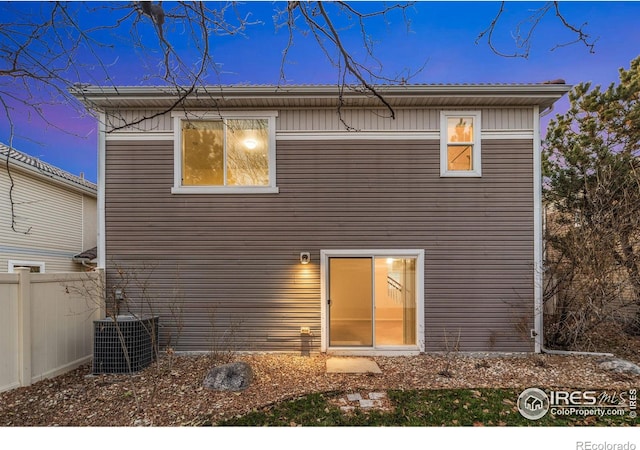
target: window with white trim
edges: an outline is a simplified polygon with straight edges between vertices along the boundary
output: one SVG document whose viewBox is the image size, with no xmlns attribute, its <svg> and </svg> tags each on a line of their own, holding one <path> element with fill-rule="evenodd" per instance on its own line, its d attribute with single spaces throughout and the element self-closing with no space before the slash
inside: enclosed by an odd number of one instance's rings
<svg viewBox="0 0 640 450">
<path fill-rule="evenodd" d="M 275 113 L 260 115 L 237 113 L 226 115 L 203 115 L 196 118 L 181 116 L 174 117 L 175 132 L 174 153 L 174 184 L 173 193 L 276 193 L 275 140 Z"/>
<path fill-rule="evenodd" d="M 440 115 L 440 159 L 441 177 L 481 177 L 481 111 L 442 111 Z"/>
<path fill-rule="evenodd" d="M 8 273 L 15 273 L 15 269 L 22 268 L 29 268 L 31 273 L 45 273 L 45 263 L 37 261 L 24 261 L 8 260 Z"/>
</svg>

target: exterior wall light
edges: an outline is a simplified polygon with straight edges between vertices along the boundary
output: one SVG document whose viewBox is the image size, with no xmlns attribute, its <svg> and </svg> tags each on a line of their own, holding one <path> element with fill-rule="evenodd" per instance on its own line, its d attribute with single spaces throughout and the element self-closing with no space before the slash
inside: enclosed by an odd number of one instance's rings
<svg viewBox="0 0 640 450">
<path fill-rule="evenodd" d="M 300 263 L 303 264 L 309 264 L 310 260 L 310 253 L 308 252 L 301 252 L 300 255 Z"/>
</svg>

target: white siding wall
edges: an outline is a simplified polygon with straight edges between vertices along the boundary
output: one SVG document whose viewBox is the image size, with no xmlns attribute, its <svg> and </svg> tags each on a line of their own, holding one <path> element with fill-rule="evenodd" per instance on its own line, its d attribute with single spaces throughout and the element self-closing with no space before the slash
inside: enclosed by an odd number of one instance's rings
<svg viewBox="0 0 640 450">
<path fill-rule="evenodd" d="M 96 246 L 97 244 L 97 203 L 95 198 L 84 195 L 83 198 L 83 228 L 82 249 L 87 250 Z"/>
<path fill-rule="evenodd" d="M 8 272 L 8 260 L 33 261 L 45 262 L 45 272 L 75 271 L 82 270 L 82 266 L 71 261 L 72 256 L 85 250 L 83 239 L 83 209 L 87 209 L 95 216 L 95 209 L 86 205 L 92 201 L 95 205 L 95 199 L 88 197 L 83 201 L 83 194 L 75 192 L 36 177 L 26 172 L 14 167 L 11 172 L 14 180 L 13 197 L 15 224 L 16 232 L 11 229 L 11 203 L 9 198 L 10 182 L 5 169 L 0 170 L 0 242 L 0 272 Z"/>
<path fill-rule="evenodd" d="M 441 108 L 426 109 L 422 108 L 399 108 L 395 110 L 396 120 L 389 120 L 389 111 L 382 109 L 372 109 L 366 110 L 344 108 L 341 113 L 345 123 L 357 130 L 394 131 L 439 131 L 439 112 Z M 277 123 L 277 131 L 344 131 L 345 127 L 335 108 L 316 108 L 312 109 L 280 109 Z M 137 124 L 115 131 L 119 134 L 146 132 L 173 132 L 173 123 L 169 113 L 160 114 L 160 111 L 148 110 L 120 111 L 117 116 L 107 116 L 107 129 L 112 129 L 117 126 L 122 126 L 126 123 L 134 123 L 146 117 L 153 117 Z M 482 108 L 483 130 L 492 130 L 531 131 L 533 126 L 533 108 Z"/>
</svg>

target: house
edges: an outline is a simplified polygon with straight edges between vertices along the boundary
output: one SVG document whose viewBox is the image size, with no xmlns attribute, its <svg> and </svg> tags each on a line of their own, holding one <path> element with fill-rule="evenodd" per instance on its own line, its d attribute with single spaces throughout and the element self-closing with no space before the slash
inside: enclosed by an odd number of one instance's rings
<svg viewBox="0 0 640 450">
<path fill-rule="evenodd" d="M 0 212 L 0 272 L 12 272 L 17 267 L 30 267 L 33 272 L 68 272 L 85 271 L 90 260 L 74 260 L 74 256 L 97 245 L 97 186 L 82 177 L 76 176 L 17 150 L 0 143 Z"/>
<path fill-rule="evenodd" d="M 181 101 L 174 92 L 156 87 L 79 87 L 75 95 L 100 114 L 99 235 L 99 264 L 106 267 L 110 298 L 122 298 L 132 309 L 156 312 L 161 318 L 161 343 L 180 351 L 206 351 L 223 341 L 248 351 L 297 351 L 302 348 L 346 354 L 405 353 L 428 351 L 539 351 L 542 254 L 540 116 L 571 88 L 563 83 L 534 84 L 432 85 L 379 86 L 379 91 L 393 109 L 395 117 L 372 96 L 354 89 L 337 94 L 336 86 L 232 86 L 197 90 Z M 145 280 L 144 288 L 130 282 L 131 277 Z"/>
</svg>

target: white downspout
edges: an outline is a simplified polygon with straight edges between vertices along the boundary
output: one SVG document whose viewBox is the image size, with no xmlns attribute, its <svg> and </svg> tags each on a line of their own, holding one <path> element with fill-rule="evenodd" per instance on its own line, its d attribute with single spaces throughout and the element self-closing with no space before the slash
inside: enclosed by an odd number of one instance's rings
<svg viewBox="0 0 640 450">
<path fill-rule="evenodd" d="M 98 118 L 98 188 L 97 195 L 98 217 L 97 257 L 97 268 L 106 269 L 106 244 L 105 207 L 105 192 L 106 152 L 106 113 L 100 112 Z"/>
<path fill-rule="evenodd" d="M 543 291 L 543 234 L 542 211 L 542 172 L 541 147 L 540 118 L 548 112 L 540 112 L 537 104 L 534 108 L 534 118 L 539 117 L 534 121 L 533 128 L 533 161 L 534 177 L 533 182 L 534 186 L 534 325 L 535 353 L 540 353 L 543 349 L 543 307 L 542 303 Z"/>
<path fill-rule="evenodd" d="M 538 105 L 534 107 L 534 117 L 538 115 L 538 120 L 534 121 L 534 242 L 534 322 L 535 352 L 558 355 L 594 356 L 613 357 L 614 355 L 610 353 L 556 350 L 544 348 L 543 298 L 544 274 L 543 251 L 544 245 L 542 211 L 542 172 L 540 119 L 553 111 L 553 105 L 540 113 Z"/>
</svg>

